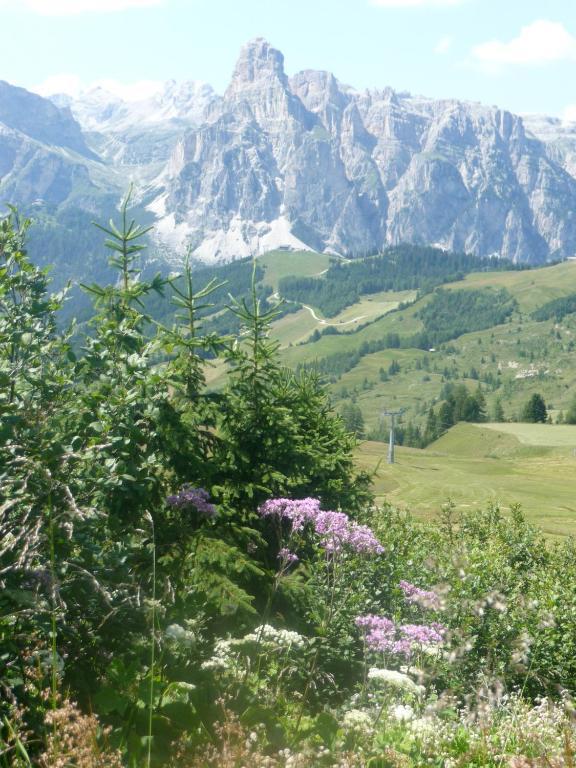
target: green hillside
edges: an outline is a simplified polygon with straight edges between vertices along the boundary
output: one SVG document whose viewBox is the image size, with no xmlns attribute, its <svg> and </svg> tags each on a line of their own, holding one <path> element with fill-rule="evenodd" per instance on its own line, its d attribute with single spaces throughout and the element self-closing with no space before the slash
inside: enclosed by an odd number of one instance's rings
<svg viewBox="0 0 576 768">
<path fill-rule="evenodd" d="M 390 291 L 364 295 L 333 317 L 326 317 L 320 308 L 308 305 L 279 318 L 273 326 L 284 363 L 294 368 L 302 366 L 318 369 L 328 385 L 334 407 L 339 411 L 353 403 L 360 411 L 364 424 L 364 437 L 373 438 L 361 444 L 356 457 L 360 466 L 372 470 L 383 460 L 375 479 L 376 494 L 425 517 L 434 516 L 449 499 L 462 509 L 482 507 L 491 500 L 506 509 L 520 502 L 531 520 L 542 524 L 548 535 L 576 534 L 576 426 L 517 423 L 528 397 L 537 392 L 544 396 L 551 419 L 557 421 L 576 395 L 576 314 L 569 312 L 571 301 L 561 302 L 561 322 L 556 322 L 554 301 L 576 294 L 576 264 L 569 262 L 540 268 L 475 272 L 431 290 Z M 399 431 L 411 423 L 423 431 L 431 407 L 438 413 L 448 386 L 464 384 L 471 394 L 481 390 L 486 402 L 486 424 L 459 423 L 423 450 L 400 445 L 394 467 L 385 464 L 388 421 L 382 414 L 386 409 L 404 409 Z M 327 281 L 330 257 L 321 254 L 274 252 L 257 261 L 263 271 L 262 284 L 276 291 L 288 274 Z M 209 371 L 211 386 L 220 386 L 227 372 L 223 365 Z M 428 347 L 425 332 L 443 332 L 446 340 Z M 498 402 L 506 422 L 493 422 Z M 482 328 L 462 333 L 472 322 Z M 296 300 L 282 294 L 287 305 Z M 342 262 L 336 274 L 348 267 Z M 540 322 L 534 316 L 549 317 Z"/>
<path fill-rule="evenodd" d="M 494 297 L 501 295 L 503 304 L 514 302 L 514 308 L 500 324 L 490 324 L 489 315 L 482 329 L 459 332 L 476 317 L 476 312 L 462 309 L 459 328 L 456 316 L 453 329 L 441 329 L 447 339 L 436 346 L 433 329 L 428 335 L 431 346 L 426 348 L 426 326 L 440 316 L 433 305 L 426 314 L 426 306 L 437 301 L 438 293 L 409 291 L 363 296 L 335 317 L 326 320 L 319 308 L 311 307 L 280 319 L 275 325 L 275 335 L 283 347 L 283 358 L 287 365 L 315 367 L 328 378 L 335 404 L 353 399 L 361 409 L 368 433 L 380 428 L 380 412 L 386 407 L 406 408 L 405 421 L 412 420 L 423 426 L 429 408 L 439 403 L 445 382 L 463 382 L 473 391 L 480 385 L 486 398 L 488 417 L 492 415 L 499 399 L 507 419 L 517 418 L 526 400 L 535 392 L 542 392 L 554 417 L 567 408 L 575 392 L 573 352 L 576 329 L 576 314 L 566 314 L 558 324 L 554 318 L 539 322 L 533 319 L 533 313 L 553 300 L 576 292 L 576 266 L 572 261 L 536 269 L 469 273 L 461 280 L 443 285 L 440 291 L 473 291 L 476 296 L 487 290 Z M 275 253 L 263 258 L 266 274 L 270 271 L 274 284 L 291 269 L 298 269 L 297 275 L 310 276 L 322 263 L 297 254 L 289 263 L 286 253 Z M 400 370 L 392 377 L 384 375 L 394 359 L 400 363 Z M 445 315 L 451 321 L 451 307 L 447 305 Z M 325 272 L 316 279 L 327 280 Z"/>
<path fill-rule="evenodd" d="M 572 446 L 576 446 L 576 427 L 542 425 L 531 434 L 528 429 L 518 429 L 519 440 L 512 427 L 525 427 L 529 425 L 485 425 L 459 424 L 425 450 L 400 447 L 396 449 L 396 464 L 386 464 L 386 445 L 376 442 L 364 442 L 357 448 L 358 465 L 369 471 L 375 471 L 374 486 L 378 498 L 407 509 L 417 516 L 428 518 L 437 516 L 444 505 L 451 501 L 458 510 L 483 509 L 489 501 L 508 511 L 513 504 L 521 504 L 528 519 L 537 524 L 550 536 L 576 535 L 576 458 Z"/>
<path fill-rule="evenodd" d="M 550 300 L 571 294 L 576 290 L 576 261 L 567 261 L 547 267 L 525 271 L 472 273 L 462 281 L 446 287 L 468 288 L 497 287 L 505 288 L 511 292 L 518 301 L 521 311 L 527 313 L 531 312 Z"/>
<path fill-rule="evenodd" d="M 331 258 L 330 256 L 309 251 L 273 251 L 259 258 L 258 262 L 266 271 L 264 282 L 277 292 L 279 283 L 282 278 L 294 275 L 305 277 L 317 276 L 329 268 Z"/>
</svg>

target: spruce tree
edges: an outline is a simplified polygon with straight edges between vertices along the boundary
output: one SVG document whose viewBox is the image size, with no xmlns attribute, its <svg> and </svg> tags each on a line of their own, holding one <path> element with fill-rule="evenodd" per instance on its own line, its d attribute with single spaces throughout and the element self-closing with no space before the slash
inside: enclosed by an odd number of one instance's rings
<svg viewBox="0 0 576 768">
<path fill-rule="evenodd" d="M 568 409 L 565 414 L 564 419 L 564 423 L 569 424 L 576 424 L 576 394 L 572 400 Z"/>
<path fill-rule="evenodd" d="M 547 419 L 547 411 L 544 399 L 540 394 L 534 393 L 527 402 L 522 412 L 522 420 L 531 423 L 546 423 Z"/>
<path fill-rule="evenodd" d="M 505 416 L 503 408 L 501 399 L 499 398 L 495 401 L 494 412 L 494 421 L 500 423 L 505 421 Z"/>
</svg>

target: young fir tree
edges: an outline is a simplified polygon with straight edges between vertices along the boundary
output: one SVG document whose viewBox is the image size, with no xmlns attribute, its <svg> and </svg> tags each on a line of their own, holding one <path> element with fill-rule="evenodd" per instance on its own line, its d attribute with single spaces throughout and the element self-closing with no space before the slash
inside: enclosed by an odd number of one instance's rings
<svg viewBox="0 0 576 768">
<path fill-rule="evenodd" d="M 228 348 L 227 359 L 230 366 L 229 380 L 222 405 L 221 442 L 217 454 L 220 473 L 229 501 L 241 514 L 251 516 L 259 504 L 267 498 L 277 496 L 303 497 L 312 494 L 319 496 L 325 503 L 354 509 L 367 499 L 367 478 L 355 474 L 352 456 L 355 439 L 346 430 L 342 421 L 332 410 L 317 376 L 304 371 L 297 374 L 282 368 L 278 360 L 278 343 L 270 339 L 271 323 L 278 314 L 275 308 L 264 310 L 254 280 L 251 301 L 233 302 L 230 308 L 242 321 L 241 337 Z"/>
<path fill-rule="evenodd" d="M 564 423 L 569 424 L 576 424 L 576 396 L 574 396 L 569 406 L 569 407 L 564 415 Z"/>
<path fill-rule="evenodd" d="M 0 220 L 0 647 L 0 721 L 9 714 L 13 686 L 19 691 L 21 704 L 29 708 L 31 727 L 39 726 L 44 703 L 40 691 L 32 685 L 24 687 L 27 666 L 22 654 L 29 653 L 31 640 L 48 654 L 48 676 L 51 700 L 55 700 L 57 681 L 56 656 L 53 642 L 62 625 L 63 594 L 60 589 L 56 558 L 71 551 L 68 532 L 77 515 L 67 484 L 73 449 L 61 426 L 70 404 L 70 391 L 73 381 L 67 335 L 58 335 L 55 315 L 62 302 L 62 296 L 49 296 L 47 273 L 32 265 L 26 250 L 26 235 L 31 222 L 21 219 L 13 208 L 9 215 Z"/>
<path fill-rule="evenodd" d="M 534 393 L 523 408 L 521 420 L 530 423 L 546 423 L 548 414 L 545 402 L 542 396 L 538 393 Z"/>
<path fill-rule="evenodd" d="M 494 412 L 493 417 L 495 422 L 502 423 L 500 422 L 505 422 L 505 415 L 501 399 L 499 397 L 495 403 L 494 408 Z"/>
<path fill-rule="evenodd" d="M 432 406 L 429 408 L 428 414 L 423 436 L 423 443 L 426 445 L 436 440 L 439 435 L 439 429 L 437 416 Z"/>
<path fill-rule="evenodd" d="M 364 436 L 365 427 L 364 420 L 360 407 L 356 404 L 348 402 L 342 406 L 341 415 L 347 430 L 360 438 Z"/>
</svg>

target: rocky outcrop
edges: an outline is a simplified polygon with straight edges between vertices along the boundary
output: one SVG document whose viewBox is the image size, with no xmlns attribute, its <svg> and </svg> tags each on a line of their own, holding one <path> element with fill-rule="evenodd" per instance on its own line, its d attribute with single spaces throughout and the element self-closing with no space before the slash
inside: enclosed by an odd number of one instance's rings
<svg viewBox="0 0 576 768">
<path fill-rule="evenodd" d="M 0 122 L 4 127 L 45 145 L 66 148 L 86 157 L 94 159 L 94 156 L 87 146 L 80 126 L 73 117 L 69 109 L 65 108 L 59 108 L 50 101 L 26 90 L 0 80 Z"/>
</svg>

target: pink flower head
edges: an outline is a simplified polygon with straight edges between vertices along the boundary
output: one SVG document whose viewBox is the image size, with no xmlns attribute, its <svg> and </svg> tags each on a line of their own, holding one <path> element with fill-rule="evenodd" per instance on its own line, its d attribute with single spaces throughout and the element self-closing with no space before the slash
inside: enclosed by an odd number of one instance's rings
<svg viewBox="0 0 576 768">
<path fill-rule="evenodd" d="M 284 519 L 290 520 L 292 524 L 292 533 L 300 532 L 306 524 L 310 523 L 320 538 L 320 543 L 328 552 L 335 553 L 347 548 L 358 553 L 368 553 L 381 554 L 384 550 L 369 527 L 355 523 L 345 513 L 320 510 L 320 502 L 316 499 L 308 498 L 301 500 L 281 499 L 267 500 L 259 509 L 259 513 L 263 516 L 269 516 L 276 515 Z"/>
<path fill-rule="evenodd" d="M 386 652 L 409 658 L 421 648 L 442 644 L 446 629 L 436 622 L 430 625 L 397 625 L 388 618 L 375 615 L 357 616 L 355 623 L 363 631 L 366 644 L 371 650 L 378 652 Z"/>
<path fill-rule="evenodd" d="M 194 487 L 188 483 L 183 485 L 178 493 L 167 497 L 166 503 L 175 508 L 189 511 L 193 509 L 203 516 L 208 518 L 216 516 L 217 511 L 216 506 L 209 502 L 209 494 L 205 489 Z"/>
<path fill-rule="evenodd" d="M 439 610 L 441 606 L 441 601 L 439 596 L 434 591 L 422 589 L 409 582 L 403 580 L 399 582 L 399 587 L 404 593 L 407 603 L 416 604 L 423 608 Z"/>
<path fill-rule="evenodd" d="M 409 624 L 400 626 L 401 633 L 408 639 L 414 643 L 420 645 L 428 645 L 443 643 L 445 628 L 435 622 L 433 625 L 417 625 Z"/>
<path fill-rule="evenodd" d="M 302 530 L 305 524 L 313 520 L 316 515 L 320 512 L 320 503 L 317 499 L 307 498 L 300 500 L 294 500 L 283 498 L 271 499 L 263 503 L 258 510 L 260 515 L 264 517 L 276 515 L 284 519 L 290 520 L 292 524 L 292 532 L 298 532 Z"/>
<path fill-rule="evenodd" d="M 296 562 L 299 560 L 298 556 L 290 551 L 286 547 L 279 550 L 277 557 L 282 561 L 282 565 L 288 565 Z"/>
<path fill-rule="evenodd" d="M 374 615 L 358 616 L 355 621 L 358 627 L 363 630 L 365 641 L 368 647 L 373 650 L 382 652 L 391 650 L 394 643 L 396 632 L 396 627 L 393 621 L 385 617 Z"/>
</svg>

